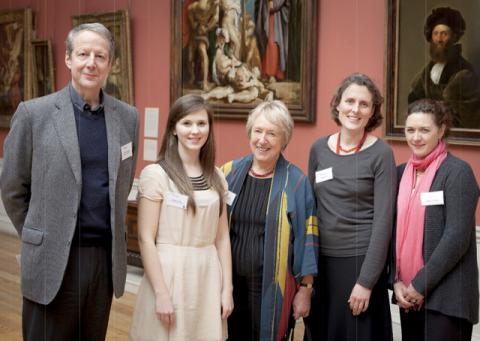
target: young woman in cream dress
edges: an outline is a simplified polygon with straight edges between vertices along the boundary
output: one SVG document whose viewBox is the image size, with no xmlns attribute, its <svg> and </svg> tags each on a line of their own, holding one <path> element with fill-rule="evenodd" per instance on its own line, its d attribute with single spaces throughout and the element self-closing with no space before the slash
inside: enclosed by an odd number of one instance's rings
<svg viewBox="0 0 480 341">
<path fill-rule="evenodd" d="M 145 274 L 139 290 L 130 333 L 130 340 L 223 340 L 227 338 L 226 320 L 233 309 L 230 244 L 225 202 L 228 191 L 226 182 L 221 172 L 215 168 L 215 150 L 212 123 L 212 111 L 200 96 L 188 95 L 177 99 L 170 111 L 158 161 L 142 170 L 139 183 L 138 228 L 139 242 Z"/>
</svg>

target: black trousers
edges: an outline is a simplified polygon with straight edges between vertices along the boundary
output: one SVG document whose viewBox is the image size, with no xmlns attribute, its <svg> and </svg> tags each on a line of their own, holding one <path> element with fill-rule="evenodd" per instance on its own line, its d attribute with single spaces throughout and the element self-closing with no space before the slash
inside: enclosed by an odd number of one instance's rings
<svg viewBox="0 0 480 341">
<path fill-rule="evenodd" d="M 72 247 L 63 281 L 58 293 L 52 302 L 46 306 L 23 298 L 22 324 L 23 338 L 27 341 L 100 340 L 105 340 L 113 293 L 110 254 L 109 249 L 102 247 Z"/>
<path fill-rule="evenodd" d="M 426 309 L 423 309 L 419 311 L 410 311 L 406 313 L 404 309 L 400 309 L 402 336 L 402 341 L 470 341 L 472 336 L 472 324 L 465 319 L 445 315 L 438 312 Z"/>
<path fill-rule="evenodd" d="M 233 279 L 233 284 L 234 288 L 233 295 L 235 307 L 231 315 L 228 320 L 228 341 L 259 341 L 262 289 L 262 276 L 241 276 L 234 274 Z"/>
</svg>

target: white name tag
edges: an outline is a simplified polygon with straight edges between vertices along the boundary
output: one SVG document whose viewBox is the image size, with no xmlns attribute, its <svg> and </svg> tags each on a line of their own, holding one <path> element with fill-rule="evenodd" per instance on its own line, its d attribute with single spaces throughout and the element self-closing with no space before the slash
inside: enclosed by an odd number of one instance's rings
<svg viewBox="0 0 480 341">
<path fill-rule="evenodd" d="M 443 191 L 436 191 L 434 192 L 424 192 L 420 193 L 421 197 L 421 205 L 423 206 L 444 205 L 444 198 Z"/>
<path fill-rule="evenodd" d="M 128 158 L 133 156 L 132 151 L 132 142 L 129 142 L 121 147 L 121 157 L 122 161 Z"/>
<path fill-rule="evenodd" d="M 170 192 L 166 192 L 165 197 L 165 203 L 169 206 L 185 209 L 187 208 L 188 198 L 188 196 L 178 193 Z"/>
<path fill-rule="evenodd" d="M 315 179 L 316 183 L 319 183 L 333 179 L 333 172 L 332 167 L 330 167 L 316 172 L 315 175 Z"/>
<path fill-rule="evenodd" d="M 232 205 L 234 200 L 236 196 L 236 194 L 230 191 L 228 191 L 228 194 L 226 200 L 226 204 L 230 206 Z"/>
</svg>

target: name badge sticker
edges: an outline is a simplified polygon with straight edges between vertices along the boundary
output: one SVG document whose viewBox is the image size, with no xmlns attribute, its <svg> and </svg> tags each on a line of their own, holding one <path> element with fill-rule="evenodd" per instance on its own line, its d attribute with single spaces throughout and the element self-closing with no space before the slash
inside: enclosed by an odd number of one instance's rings
<svg viewBox="0 0 480 341">
<path fill-rule="evenodd" d="M 230 206 L 232 205 L 234 200 L 236 196 L 236 194 L 230 191 L 228 191 L 228 194 L 226 199 L 226 203 L 229 207 Z"/>
<path fill-rule="evenodd" d="M 332 167 L 331 167 L 315 172 L 315 182 L 318 183 L 319 183 L 333 179 L 333 171 Z"/>
<path fill-rule="evenodd" d="M 166 192 L 165 197 L 165 203 L 169 206 L 185 209 L 187 208 L 188 198 L 188 196 L 178 193 L 170 192 Z"/>
<path fill-rule="evenodd" d="M 427 206 L 444 205 L 444 195 L 443 191 L 437 191 L 433 192 L 424 192 L 420 193 L 421 199 L 421 205 L 423 206 Z"/>
<path fill-rule="evenodd" d="M 121 157 L 122 161 L 128 158 L 133 156 L 132 149 L 132 142 L 130 142 L 122 146 L 121 147 Z"/>
</svg>

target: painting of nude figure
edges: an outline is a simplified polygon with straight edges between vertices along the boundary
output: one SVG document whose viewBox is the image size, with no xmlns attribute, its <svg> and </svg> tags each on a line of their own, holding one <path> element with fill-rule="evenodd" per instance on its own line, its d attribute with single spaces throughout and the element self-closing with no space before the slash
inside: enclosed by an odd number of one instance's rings
<svg viewBox="0 0 480 341">
<path fill-rule="evenodd" d="M 217 117 L 229 119 L 245 118 L 250 110 L 261 101 L 276 99 L 284 101 L 296 121 L 313 122 L 315 118 L 316 48 L 316 11 L 317 2 L 313 0 L 186 0 L 178 1 L 172 0 L 172 33 L 171 102 L 183 94 L 199 94 L 210 102 L 216 110 Z"/>
</svg>

